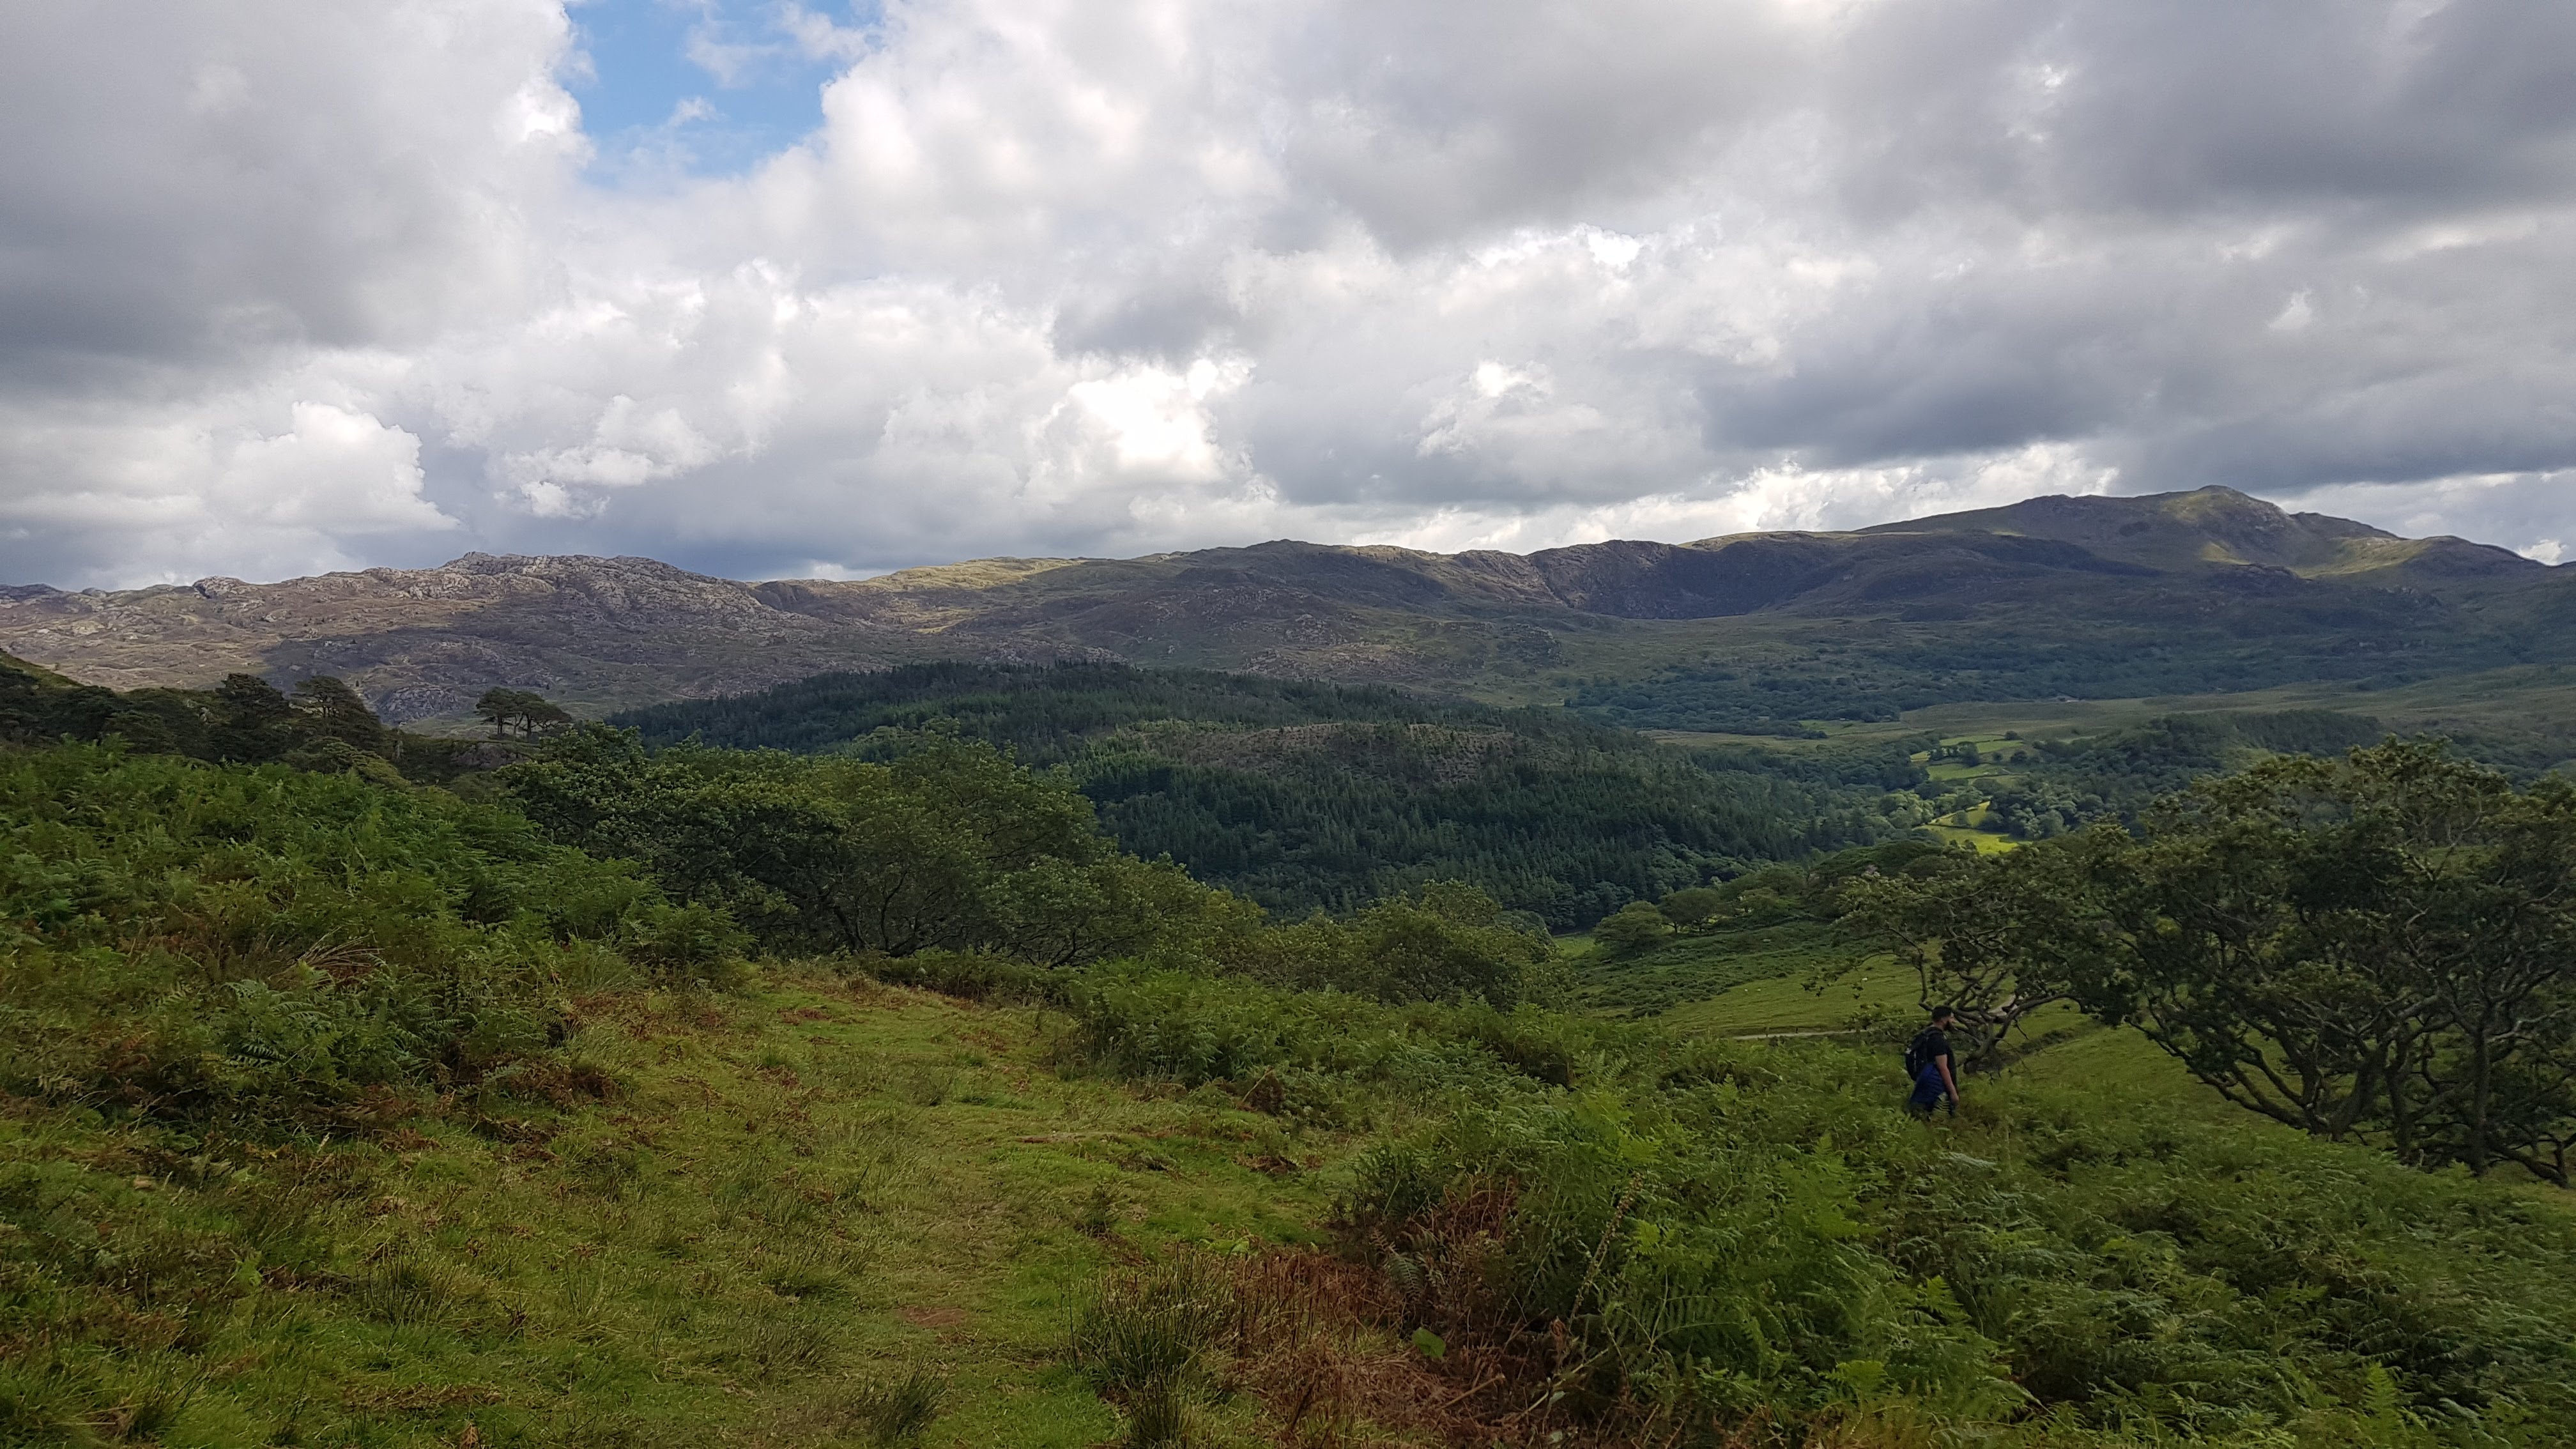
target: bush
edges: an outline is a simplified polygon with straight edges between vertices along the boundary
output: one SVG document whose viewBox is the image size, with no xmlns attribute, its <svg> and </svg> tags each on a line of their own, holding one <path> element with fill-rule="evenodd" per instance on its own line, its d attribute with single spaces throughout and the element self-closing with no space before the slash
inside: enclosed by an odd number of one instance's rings
<svg viewBox="0 0 2576 1449">
<path fill-rule="evenodd" d="M 1563 994 L 1563 968 L 1551 939 L 1525 917 L 1505 910 L 1481 889 L 1458 882 L 1434 882 L 1413 893 L 1381 901 L 1343 922 L 1317 916 L 1287 927 L 1236 935 L 1215 947 L 1220 963 L 1278 985 L 1366 994 L 1388 1002 L 1450 1002 L 1481 1000 L 1506 1009 L 1522 1000 Z"/>
<path fill-rule="evenodd" d="M 1602 948 L 1614 953 L 1632 953 L 1650 948 L 1673 934 L 1674 924 L 1653 906 L 1643 902 L 1633 902 L 1597 924 L 1592 937 Z"/>
<path fill-rule="evenodd" d="M 720 912 L 669 906 L 628 868 L 546 843 L 518 816 L 439 795 L 275 767 L 213 766 L 93 745 L 0 755 L 0 930 L 14 963 L 0 983 L 0 1090 L 125 1112 L 268 1132 L 302 1123 L 368 1124 L 391 1110 L 384 1094 L 414 1085 L 464 1083 L 545 1047 L 561 1032 L 563 980 L 603 976 L 622 943 L 650 962 L 704 969 L 736 938 Z"/>
<path fill-rule="evenodd" d="M 902 957 L 861 957 L 857 965 L 871 978 L 890 985 L 912 986 L 969 1001 L 1045 1002 L 1059 997 L 1063 983 L 1049 971 L 995 952 L 929 950 Z"/>
<path fill-rule="evenodd" d="M 625 956 L 634 963 L 675 984 L 722 988 L 739 984 L 743 969 L 742 957 L 751 941 L 725 912 L 695 902 L 674 906 L 653 901 L 630 915 L 622 933 Z"/>
</svg>

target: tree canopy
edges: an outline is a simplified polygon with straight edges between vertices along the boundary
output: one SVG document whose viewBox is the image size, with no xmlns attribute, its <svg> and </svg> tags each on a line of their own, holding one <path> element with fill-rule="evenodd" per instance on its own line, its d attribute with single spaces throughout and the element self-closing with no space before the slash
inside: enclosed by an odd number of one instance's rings
<svg viewBox="0 0 2576 1449">
<path fill-rule="evenodd" d="M 491 725 L 495 739 L 514 733 L 525 739 L 569 727 L 572 722 L 571 714 L 536 693 L 497 687 L 486 691 L 476 702 L 473 713 Z"/>
<path fill-rule="evenodd" d="M 1922 971 L 1926 997 L 1959 997 L 1988 1043 L 2037 1003 L 2070 998 L 2104 1021 L 2132 1024 L 2232 1102 L 2319 1136 L 2376 1141 L 2418 1165 L 2457 1163 L 2477 1173 L 2510 1162 L 2564 1186 L 2576 1137 L 2576 785 L 2550 776 L 2527 788 L 2428 742 L 2392 741 L 2333 759 L 2281 755 L 2233 776 L 2202 781 L 2151 809 L 2136 836 L 2102 827 L 1986 860 L 1955 856 L 1914 877 L 1869 884 L 1855 894 L 1853 916 Z"/>
</svg>

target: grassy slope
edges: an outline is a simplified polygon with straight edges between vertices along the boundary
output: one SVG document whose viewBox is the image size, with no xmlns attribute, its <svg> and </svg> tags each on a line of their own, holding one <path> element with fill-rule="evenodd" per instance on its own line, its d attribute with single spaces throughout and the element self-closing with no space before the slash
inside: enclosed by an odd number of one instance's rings
<svg viewBox="0 0 2576 1449">
<path fill-rule="evenodd" d="M 1567 938 L 1567 947 L 1578 952 L 1573 961 L 1589 1006 L 1616 1013 L 1641 1015 L 1683 1010 L 1709 998 L 1777 980 L 1798 981 L 1817 966 L 1838 958 L 1844 949 L 1834 940 L 1831 928 L 1811 922 L 1793 921 L 1777 925 L 1705 935 L 1677 936 L 1650 951 L 1624 956 L 1601 950 L 1587 938 Z"/>
<path fill-rule="evenodd" d="M 2297 1134 L 2231 1104 L 2132 1027 L 2101 1027 L 2068 1005 L 2035 1013 L 2013 1056 L 1992 1078 L 1971 1078 L 1962 1090 L 1975 1098 L 1992 1091 L 2074 1091 L 2096 1099 L 2102 1109 L 2136 1118 L 2184 1120 L 2267 1139 L 2294 1140 Z M 1919 990 L 1912 974 L 1882 956 L 1819 990 L 1807 985 L 1808 963 L 1830 947 L 1816 946 L 1795 961 L 1767 958 L 1778 969 L 1660 1011 L 1661 1022 L 1680 1031 L 1743 1039 L 1771 1039 L 1790 1051 L 1809 1039 L 1865 1046 L 1888 1033 L 1854 1026 L 1856 1022 L 1890 1019 L 1914 1021 Z M 1725 942 L 1686 938 L 1630 962 L 1623 974 L 1594 962 L 1583 971 L 1587 981 L 1651 978 L 1689 958 L 1724 954 Z M 2576 1205 L 2563 1193 L 2533 1179 L 2498 1173 L 2493 1188 L 2557 1218 L 2576 1223 Z M 1883 1079 L 1866 1085 L 1893 1098 L 1902 1091 L 1902 1073 L 1894 1050 L 1885 1050 Z"/>
<path fill-rule="evenodd" d="M 2511 730 L 2538 725 L 2557 727 L 2576 715 L 2576 670 L 2564 665 L 2535 665 L 2452 676 L 2378 690 L 2362 690 L 2347 682 L 2325 681 L 2244 692 L 2057 701 L 2039 700 L 1944 704 L 1906 712 L 1901 720 L 1888 722 L 1817 721 L 1826 739 L 1808 740 L 1668 730 L 1644 731 L 1653 737 L 1678 745 L 1737 743 L 1788 751 L 1890 741 L 1931 731 L 1945 740 L 1999 741 L 2007 731 L 2028 737 L 2094 734 L 2136 726 L 2165 714 L 2319 708 L 2372 715 L 2396 731 Z"/>
<path fill-rule="evenodd" d="M 621 1085 L 609 1100 L 564 1109 L 496 1102 L 480 1134 L 457 1119 L 414 1121 L 377 1145 L 339 1144 L 315 1153 L 173 1139 L 20 1108 L 0 1123 L 0 1180 L 55 1197 L 54 1218 L 87 1223 L 138 1262 L 200 1233 L 257 1235 L 255 1203 L 292 1179 L 338 1182 L 301 1232 L 271 1229 L 262 1281 L 245 1278 L 191 1327 L 213 1339 L 196 1362 L 221 1364 L 156 1432 L 168 1444 L 353 1443 L 480 1444 L 794 1444 L 864 1440 L 851 1421 L 854 1394 L 926 1364 L 950 1378 L 947 1409 L 924 1441 L 939 1446 L 1074 1446 L 1109 1437 L 1114 1415 L 1061 1360 L 1071 1298 L 1097 1268 L 1149 1244 L 1293 1240 L 1320 1217 L 1325 1197 L 1293 1159 L 1323 1163 L 1339 1144 L 1299 1138 L 1216 1097 L 1179 1099 L 1051 1074 L 1027 1013 L 969 1007 L 919 993 L 814 977 L 739 998 L 598 999 L 573 1054 Z M 146 1420 L 182 1397 L 177 1355 L 125 1353 L 111 1370 Z M 248 1169 L 251 1178 L 191 1186 L 197 1153 Z M 45 1400 L 41 1365 L 6 1390 Z"/>
<path fill-rule="evenodd" d="M 1890 1019 L 1911 1025 L 1919 1010 L 1919 987 L 1912 973 L 1884 956 L 1865 959 L 1847 974 L 1817 989 L 1806 976 L 1814 964 L 1851 948 L 1834 944 L 1824 927 L 1801 924 L 1730 936 L 1683 938 L 1614 968 L 1595 963 L 1584 971 L 1586 981 L 1630 979 L 1677 971 L 1691 959 L 1731 959 L 1741 979 L 1697 999 L 1680 1002 L 1659 1013 L 1663 1023 L 1683 1031 L 1742 1038 L 1822 1036 L 1863 1038 L 1886 1035 L 1855 1023 Z M 2073 1088 L 2117 1097 L 2128 1111 L 2187 1116 L 2203 1121 L 2274 1130 L 2194 1079 L 2182 1065 L 2130 1027 L 2105 1028 L 2063 1005 L 2034 1014 L 1999 1076 L 2003 1083 L 2042 1088 Z M 1796 958 L 1744 951 L 1745 938 L 1813 932 Z M 1901 1075 L 1891 1051 L 1885 1088 L 1894 1093 Z M 2534 1182 L 2530 1195 L 2553 1203 L 2560 1196 Z"/>
<path fill-rule="evenodd" d="M 1336 1169 L 1357 1142 L 1238 1111 L 1220 1095 L 1131 1088 L 1050 1071 L 1047 1018 L 817 975 L 786 978 L 740 998 L 634 996 L 585 1002 L 586 1023 L 551 1082 L 580 1081 L 585 1066 L 618 1085 L 604 1100 L 489 1099 L 411 1122 L 374 1143 L 286 1151 L 108 1130 L 65 1114 L 0 1117 L 0 1182 L 42 1180 L 57 1202 L 45 1230 L 95 1230 L 130 1263 L 167 1262 L 195 1229 L 254 1237 L 264 1260 L 194 1325 L 207 1374 L 187 1380 L 178 1357 L 134 1348 L 117 1356 L 125 1409 L 161 1444 L 808 1445 L 868 1442 L 856 1405 L 863 1390 L 926 1366 L 949 1382 L 945 1411 L 921 1441 L 934 1446 L 1076 1446 L 1107 1442 L 1118 1421 L 1062 1356 L 1073 1305 L 1097 1269 L 1171 1246 L 1303 1241 L 1316 1232 Z M 2084 1094 L 2089 1111 L 2191 1117 L 2266 1137 L 2280 1130 L 2229 1111 L 2133 1036 L 2074 1032 L 1971 1095 L 2004 1102 L 2029 1091 Z M 1829 1024 L 1852 1003 L 1772 977 L 1671 1016 L 1729 1032 Z M 1932 1128 L 1972 1160 L 2009 1156 L 2013 1127 L 1985 1101 Z M 298 1179 L 334 1183 L 303 1224 L 241 1210 Z M 1242 1396 L 1220 1412 L 1236 1443 L 1268 1442 Z M 268 1186 L 210 1181 L 197 1155 L 239 1163 Z M 22 1405 L 39 1364 L 0 1373 Z M 1873 974 L 1861 997 L 1898 995 L 1891 972 Z M 1894 1071 L 1853 1091 L 1894 1100 Z M 106 1336 L 150 1337 L 148 1325 L 104 1321 Z M 1782 1041 L 1784 1054 L 1836 1049 Z"/>
</svg>

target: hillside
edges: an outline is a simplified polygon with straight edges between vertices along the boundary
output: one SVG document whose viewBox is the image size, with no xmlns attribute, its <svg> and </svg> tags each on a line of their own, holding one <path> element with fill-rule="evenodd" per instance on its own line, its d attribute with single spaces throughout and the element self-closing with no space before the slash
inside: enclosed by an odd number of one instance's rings
<svg viewBox="0 0 2576 1449">
<path fill-rule="evenodd" d="M 2461 672 L 2564 661 L 2576 652 L 2576 574 L 2458 539 L 2409 540 L 2215 489 L 2139 498 L 2057 498 L 1840 534 L 1764 533 L 1677 544 L 1622 541 L 1512 555 L 1273 543 L 1122 560 L 988 560 L 852 581 L 728 582 L 641 559 L 467 557 L 435 570 L 378 569 L 259 585 L 224 579 L 112 593 L 15 586 L 0 601 L 0 648 L 94 684 L 203 686 L 227 671 L 345 677 L 393 721 L 457 716 L 484 687 L 532 687 L 594 714 L 659 700 L 737 693 L 823 672 L 939 657 L 1029 661 L 1085 657 L 1402 686 L 1505 703 L 1573 703 L 1612 721 L 1665 728 L 1793 733 L 1805 719 L 1869 719 L 1940 703 L 2261 689 L 2323 679 L 2394 685 Z"/>
<path fill-rule="evenodd" d="M 1556 712 L 1432 702 L 1395 690 L 1100 663 L 1018 666 L 950 663 L 823 676 L 746 696 L 660 705 L 612 717 L 658 747 L 683 743 L 881 758 L 918 747 L 921 730 L 947 731 L 1013 750 L 1024 763 L 1065 767 L 1122 848 L 1149 858 L 1169 855 L 1193 874 L 1292 918 L 1320 908 L 1338 913 L 1440 880 L 1467 880 L 1558 930 L 1580 929 L 1625 903 L 1742 872 L 1748 864 L 1883 838 L 1916 823 L 1888 818 L 1892 795 L 1922 778 L 1902 745 L 1852 751 L 1832 769 L 1791 772 L 1774 757 L 1717 759 Z"/>
<path fill-rule="evenodd" d="M 2148 1449 L 2261 1444 L 2543 1449 L 2576 1426 L 2576 1225 L 2562 1196 L 2499 1172 L 2413 1171 L 2385 1150 L 2298 1133 L 2223 1102 L 2127 1026 L 2069 1024 L 2037 1052 L 1971 1084 L 1955 1118 L 1909 1120 L 1889 1052 L 1869 1038 L 1722 1037 L 1836 1029 L 1888 991 L 1826 1002 L 1791 981 L 1831 946 L 1781 934 L 1853 860 L 1713 892 L 1697 944 L 1735 959 L 1642 960 L 1607 981 L 1651 1022 L 1566 1012 L 1566 962 L 1467 893 L 1383 902 L 1353 923 L 1269 924 L 1169 874 L 1152 901 L 1091 893 L 1155 872 L 1087 835 L 1056 782 L 966 748 L 936 769 L 674 751 L 646 762 L 592 730 L 546 744 L 488 802 L 347 774 L 197 762 L 91 746 L 0 750 L 0 946 L 0 1440 L 25 1445 L 902 1445 L 1242 1449 L 1339 1444 L 1728 1449 L 1752 1445 Z M 915 945 L 829 937 L 872 865 L 832 854 L 897 830 L 967 869 L 904 907 L 937 929 Z M 1043 956 L 1038 918 L 1071 903 L 1088 950 Z M 1123 942 L 1086 929 L 1127 907 Z"/>
</svg>

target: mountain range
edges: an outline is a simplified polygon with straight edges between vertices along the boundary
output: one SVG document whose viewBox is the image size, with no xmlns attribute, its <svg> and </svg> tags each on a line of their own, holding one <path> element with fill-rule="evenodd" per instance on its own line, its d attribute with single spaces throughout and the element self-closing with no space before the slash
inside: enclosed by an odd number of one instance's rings
<svg viewBox="0 0 2576 1449">
<path fill-rule="evenodd" d="M 848 581 L 733 582 L 641 558 L 467 556 L 436 569 L 370 569 L 258 585 L 225 578 L 123 591 L 0 587 L 0 649 L 98 685 L 204 687 L 228 672 L 345 678 L 391 721 L 454 717 L 492 685 L 537 690 L 591 714 L 658 700 L 736 693 L 819 673 L 946 657 L 1016 662 L 1081 658 L 1378 683 L 1507 703 L 1568 703 L 1626 724 L 1786 733 L 1808 719 L 1873 718 L 1945 701 L 2252 689 L 2316 679 L 2388 684 L 2576 656 L 2576 572 L 2454 537 L 2416 539 L 2214 488 L 2140 497 L 2057 497 L 1846 532 L 1765 532 L 1676 544 L 1621 540 L 1517 554 L 1278 542 L 1122 559 L 988 559 Z"/>
</svg>

